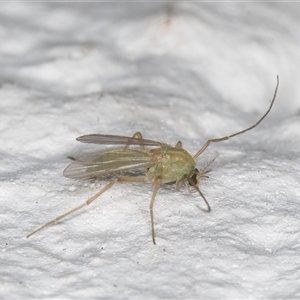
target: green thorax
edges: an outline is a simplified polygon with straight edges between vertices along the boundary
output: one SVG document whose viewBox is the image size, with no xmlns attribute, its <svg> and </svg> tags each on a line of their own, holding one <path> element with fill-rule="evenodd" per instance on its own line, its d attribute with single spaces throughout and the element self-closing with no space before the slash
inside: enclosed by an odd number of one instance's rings
<svg viewBox="0 0 300 300">
<path fill-rule="evenodd" d="M 150 179 L 159 177 L 163 183 L 171 182 L 179 180 L 187 175 L 192 176 L 195 172 L 195 162 L 192 156 L 185 150 L 181 148 L 178 148 L 167 145 L 165 145 L 160 148 L 156 148 L 149 151 L 153 156 L 153 161 L 154 165 L 149 168 L 147 176 Z"/>
</svg>

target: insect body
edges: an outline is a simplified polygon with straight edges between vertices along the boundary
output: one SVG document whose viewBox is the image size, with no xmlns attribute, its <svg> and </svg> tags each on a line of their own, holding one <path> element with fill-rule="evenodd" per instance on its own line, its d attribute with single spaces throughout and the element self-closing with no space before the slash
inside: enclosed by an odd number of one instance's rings
<svg viewBox="0 0 300 300">
<path fill-rule="evenodd" d="M 89 143 L 105 145 L 124 145 L 121 149 L 107 151 L 100 153 L 88 154 L 81 157 L 70 164 L 64 171 L 64 176 L 77 179 L 82 178 L 92 178 L 135 169 L 145 169 L 145 176 L 120 176 L 111 181 L 102 188 L 99 192 L 82 204 L 45 224 L 34 231 L 27 236 L 28 237 L 46 227 L 79 210 L 85 206 L 90 204 L 110 188 L 117 182 L 140 182 L 151 181 L 153 187 L 153 191 L 150 204 L 150 213 L 152 236 L 152 242 L 156 245 L 155 238 L 153 208 L 157 192 L 161 184 L 175 182 L 176 188 L 179 188 L 183 182 L 187 181 L 200 195 L 204 200 L 207 207 L 207 213 L 211 210 L 209 204 L 197 185 L 201 179 L 207 172 L 206 167 L 200 172 L 196 167 L 196 160 L 199 155 L 203 153 L 210 143 L 223 141 L 244 133 L 256 127 L 267 115 L 270 111 L 275 100 L 279 83 L 279 79 L 277 75 L 277 83 L 273 98 L 267 111 L 256 123 L 248 128 L 228 136 L 208 140 L 200 150 L 193 156 L 183 149 L 180 141 L 174 146 L 153 140 L 143 139 L 141 133 L 137 132 L 131 137 L 113 135 L 91 134 L 78 137 L 77 140 L 84 143 Z M 138 148 L 130 148 L 130 146 L 138 146 Z M 146 150 L 145 146 L 153 148 Z"/>
</svg>

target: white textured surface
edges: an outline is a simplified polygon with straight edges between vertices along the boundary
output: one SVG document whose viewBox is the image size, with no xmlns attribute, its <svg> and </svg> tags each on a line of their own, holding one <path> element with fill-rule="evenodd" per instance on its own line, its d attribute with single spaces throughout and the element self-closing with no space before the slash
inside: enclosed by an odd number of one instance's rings
<svg viewBox="0 0 300 300">
<path fill-rule="evenodd" d="M 300 45 L 299 4 L 295 3 L 173 3 L 26 3 L 0 3 L 0 150 L 1 179 L 0 184 L 1 218 L 0 298 L 115 298 L 290 299 L 300 297 L 300 223 L 299 152 L 300 122 L 299 113 Z M 172 144 L 181 139 L 186 149 L 194 153 L 210 138 L 231 134 L 252 124 L 265 112 L 273 95 L 278 73 L 281 80 L 277 99 L 272 112 L 257 129 L 229 141 L 211 145 L 198 161 L 199 169 L 218 153 L 209 176 L 200 186 L 212 206 L 210 215 L 199 210 L 202 199 L 184 189 L 176 191 L 172 184 L 160 188 L 155 207 L 157 246 L 152 245 L 148 207 L 152 189 L 150 184 L 118 184 L 89 207 L 27 239 L 26 235 L 43 223 L 72 208 L 94 194 L 103 185 L 103 181 L 75 181 L 64 178 L 62 172 L 68 162 L 67 155 L 75 156 L 90 148 L 75 142 L 77 136 L 90 133 L 131 135 L 140 129 L 145 138 L 164 140 Z"/>
</svg>

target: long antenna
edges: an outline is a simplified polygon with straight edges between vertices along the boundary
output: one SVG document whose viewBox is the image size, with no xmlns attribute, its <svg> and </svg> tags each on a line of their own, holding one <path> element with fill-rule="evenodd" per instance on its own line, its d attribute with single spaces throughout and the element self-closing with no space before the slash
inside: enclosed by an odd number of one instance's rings
<svg viewBox="0 0 300 300">
<path fill-rule="evenodd" d="M 276 98 L 278 88 L 279 84 L 279 77 L 277 74 L 277 84 L 275 90 L 274 95 L 268 110 L 267 111 L 256 123 L 248 128 L 238 132 L 231 135 L 213 139 L 208 140 L 204 145 L 194 156 L 194 160 L 202 153 L 203 153 L 210 144 L 210 143 L 214 142 L 218 142 L 222 141 L 227 140 L 233 137 L 244 133 L 254 128 L 261 123 L 261 122 L 268 114 L 272 108 L 274 102 Z"/>
</svg>

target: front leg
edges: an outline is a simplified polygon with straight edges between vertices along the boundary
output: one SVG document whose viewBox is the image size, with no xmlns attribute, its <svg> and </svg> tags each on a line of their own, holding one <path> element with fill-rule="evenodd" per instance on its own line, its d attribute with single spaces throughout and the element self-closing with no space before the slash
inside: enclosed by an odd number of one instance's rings
<svg viewBox="0 0 300 300">
<path fill-rule="evenodd" d="M 156 195 L 160 185 L 161 185 L 161 179 L 159 178 L 155 178 L 152 182 L 154 188 L 151 199 L 150 206 L 150 214 L 151 224 L 152 238 L 153 244 L 156 244 L 155 237 L 154 222 L 154 218 L 153 209 Z"/>
</svg>

